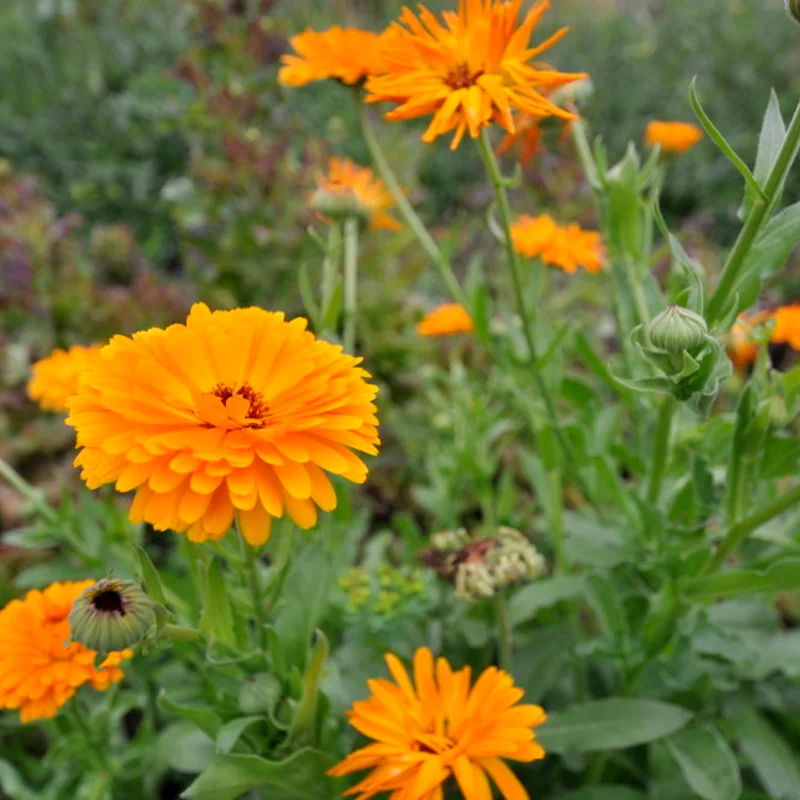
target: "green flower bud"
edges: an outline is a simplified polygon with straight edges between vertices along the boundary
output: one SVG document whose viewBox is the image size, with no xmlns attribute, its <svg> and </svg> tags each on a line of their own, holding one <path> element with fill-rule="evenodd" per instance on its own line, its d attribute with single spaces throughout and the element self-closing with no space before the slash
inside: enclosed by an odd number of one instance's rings
<svg viewBox="0 0 800 800">
<path fill-rule="evenodd" d="M 785 4 L 786 10 L 790 17 L 796 22 L 800 24 L 800 0 L 785 0 Z"/>
<path fill-rule="evenodd" d="M 707 325 L 702 316 L 683 307 L 672 304 L 649 323 L 646 329 L 646 335 L 652 345 L 670 354 L 679 354 L 685 351 L 692 350 L 705 342 L 708 335 Z"/>
<path fill-rule="evenodd" d="M 312 194 L 310 202 L 312 208 L 323 216 L 332 220 L 342 220 L 355 217 L 365 223 L 369 222 L 372 215 L 370 210 L 363 204 L 354 191 L 348 189 L 336 190 L 325 187 L 321 187 Z"/>
<path fill-rule="evenodd" d="M 68 618 L 72 639 L 92 650 L 102 653 L 123 650 L 132 646 L 143 640 L 155 625 L 155 610 L 153 602 L 137 584 L 131 581 L 114 579 L 104 579 L 83 591 L 73 604 Z"/>
</svg>

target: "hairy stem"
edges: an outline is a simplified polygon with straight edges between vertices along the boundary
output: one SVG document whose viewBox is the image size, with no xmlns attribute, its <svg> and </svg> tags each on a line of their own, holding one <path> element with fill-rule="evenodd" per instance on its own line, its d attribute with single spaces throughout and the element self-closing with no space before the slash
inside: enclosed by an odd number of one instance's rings
<svg viewBox="0 0 800 800">
<path fill-rule="evenodd" d="M 355 351 L 357 328 L 358 259 L 358 220 L 354 218 L 347 218 L 344 223 L 344 326 L 343 341 L 345 352 L 352 355 Z"/>
<path fill-rule="evenodd" d="M 656 423 L 655 436 L 653 443 L 651 466 L 647 489 L 647 499 L 651 504 L 656 505 L 660 498 L 665 468 L 668 461 L 670 437 L 674 415 L 677 407 L 675 399 L 670 396 L 665 396 L 662 402 Z"/>
</svg>

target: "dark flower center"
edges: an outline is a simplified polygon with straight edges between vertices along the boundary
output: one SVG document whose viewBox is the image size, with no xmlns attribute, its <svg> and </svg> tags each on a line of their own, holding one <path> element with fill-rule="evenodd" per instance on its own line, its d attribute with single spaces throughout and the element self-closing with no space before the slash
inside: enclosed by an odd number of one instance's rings
<svg viewBox="0 0 800 800">
<path fill-rule="evenodd" d="M 454 89 L 462 89 L 467 88 L 475 84 L 480 77 L 484 74 L 482 69 L 472 73 L 467 63 L 461 63 L 453 70 L 449 74 L 446 79 L 447 85 Z"/>
<path fill-rule="evenodd" d="M 118 591 L 111 589 L 107 589 L 95 596 L 92 600 L 92 605 L 97 611 L 105 613 L 118 613 L 123 616 L 126 614 L 122 598 Z"/>
<path fill-rule="evenodd" d="M 249 401 L 249 408 L 247 414 L 247 418 L 253 421 L 246 427 L 255 428 L 260 428 L 266 425 L 264 419 L 269 413 L 269 409 L 261 394 L 255 390 L 248 383 L 244 383 L 241 387 L 235 390 L 227 385 L 221 383 L 212 388 L 212 393 L 220 399 L 224 405 L 232 396 L 240 396 Z"/>
</svg>

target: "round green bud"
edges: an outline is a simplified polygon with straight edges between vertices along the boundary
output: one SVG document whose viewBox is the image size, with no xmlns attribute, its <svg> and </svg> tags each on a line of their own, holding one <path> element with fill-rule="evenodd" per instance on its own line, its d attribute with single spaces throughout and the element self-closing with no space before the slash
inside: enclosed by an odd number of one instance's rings
<svg viewBox="0 0 800 800">
<path fill-rule="evenodd" d="M 142 641 L 155 625 L 155 606 L 148 596 L 135 582 L 115 579 L 103 579 L 85 590 L 74 602 L 68 618 L 71 631 L 71 638 L 90 649 L 102 653 L 124 650 Z"/>
<path fill-rule="evenodd" d="M 312 208 L 323 216 L 332 220 L 357 219 L 365 223 L 369 222 L 372 216 L 369 208 L 364 205 L 355 192 L 349 189 L 333 189 L 326 187 L 321 187 L 312 194 L 310 203 Z"/>
<path fill-rule="evenodd" d="M 654 318 L 647 326 L 647 336 L 652 345 L 670 354 L 679 354 L 686 350 L 691 350 L 702 344 L 708 335 L 707 325 L 703 317 L 683 307 L 673 304 Z"/>
<path fill-rule="evenodd" d="M 785 0 L 785 4 L 786 10 L 790 17 L 796 22 L 800 25 L 800 0 Z"/>
</svg>

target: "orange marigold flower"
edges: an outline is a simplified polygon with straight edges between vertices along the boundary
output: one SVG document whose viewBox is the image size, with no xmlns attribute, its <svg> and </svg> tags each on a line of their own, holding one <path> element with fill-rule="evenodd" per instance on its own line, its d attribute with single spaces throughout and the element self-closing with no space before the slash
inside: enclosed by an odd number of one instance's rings
<svg viewBox="0 0 800 800">
<path fill-rule="evenodd" d="M 269 538 L 272 518 L 287 513 L 303 529 L 315 525 L 318 507 L 330 512 L 338 501 L 326 471 L 361 484 L 367 477 L 367 466 L 351 450 L 376 455 L 379 442 L 374 401 L 377 391 L 357 358 L 344 354 L 341 348 L 315 338 L 302 317 L 287 322 L 283 314 L 252 308 L 211 312 L 205 304 L 194 305 L 185 324 L 113 338 L 71 402 L 68 423 L 76 429 L 80 452 L 75 461 L 90 489 L 114 482 L 118 491 L 137 490 L 129 516 L 134 523 L 149 522 L 158 530 L 172 529 L 197 542 L 224 537 L 237 517 L 246 541 L 257 546 Z"/>
<path fill-rule="evenodd" d="M 672 153 L 684 153 L 693 147 L 703 139 L 704 134 L 698 126 L 690 123 L 652 121 L 647 125 L 646 136 L 646 142 L 649 147 L 654 148 L 658 143 L 665 152 Z"/>
<path fill-rule="evenodd" d="M 393 206 L 393 200 L 383 181 L 376 177 L 371 169 L 360 166 L 348 159 L 332 158 L 329 163 L 328 175 L 317 176 L 317 189 L 311 199 L 312 206 L 325 216 L 335 217 L 356 216 L 368 221 L 371 227 L 378 229 L 382 228 L 395 231 L 401 228 L 400 223 L 385 211 Z"/>
<path fill-rule="evenodd" d="M 771 316 L 775 321 L 775 326 L 770 337 L 770 341 L 777 344 L 787 344 L 796 351 L 800 351 L 800 305 L 795 304 L 780 307 L 773 312 Z"/>
<path fill-rule="evenodd" d="M 333 78 L 350 85 L 360 84 L 367 76 L 379 73 L 382 67 L 381 54 L 386 36 L 354 28 L 335 26 L 320 33 L 309 29 L 291 38 L 289 43 L 297 55 L 289 54 L 282 56 L 282 65 L 277 79 L 284 85 L 298 87 L 315 81 Z"/>
<path fill-rule="evenodd" d="M 582 267 L 589 272 L 598 272 L 604 268 L 606 261 L 605 251 L 600 233 L 582 230 L 577 224 L 572 223 L 565 227 L 560 226 L 548 215 L 533 217 L 524 214 L 512 227 L 512 238 L 516 250 L 527 257 L 538 257 L 546 264 L 557 267 L 571 274 L 577 271 L 578 267 Z"/>
<path fill-rule="evenodd" d="M 413 683 L 399 659 L 388 653 L 386 661 L 394 681 L 379 679 L 368 681 L 371 695 L 366 701 L 355 703 L 348 715 L 352 726 L 376 742 L 353 753 L 329 772 L 336 777 L 371 768 L 371 774 L 345 794 L 367 799 L 381 792 L 394 792 L 390 797 L 418 800 L 442 800 L 445 782 L 454 779 L 466 800 L 481 800 L 491 797 L 490 777 L 506 800 L 528 800 L 529 794 L 502 759 L 528 762 L 544 758 L 546 752 L 535 740 L 534 728 L 546 720 L 545 710 L 535 705 L 517 705 L 525 693 L 515 686 L 511 675 L 494 667 L 485 670 L 472 687 L 470 667 L 455 672 L 444 658 L 434 659 L 430 649 L 420 647 L 415 654 Z"/>
<path fill-rule="evenodd" d="M 88 682 L 95 690 L 105 691 L 111 684 L 121 681 L 124 675 L 120 663 L 134 654 L 129 650 L 113 652 L 96 669 L 94 665 L 96 653 L 75 642 L 64 644 L 70 635 L 68 615 L 74 601 L 93 581 L 54 583 L 42 591 L 32 590 L 22 599 L 14 599 L 0 611 L 0 708 L 18 709 L 22 722 L 53 718 L 61 707 L 74 695 L 79 687 Z"/>
<path fill-rule="evenodd" d="M 388 41 L 383 53 L 384 66 L 380 74 L 367 80 L 368 102 L 389 101 L 400 105 L 386 115 L 389 120 L 403 120 L 434 115 L 422 141 L 432 142 L 439 136 L 455 130 L 451 149 L 456 149 L 466 132 L 476 139 L 483 128 L 495 122 L 510 134 L 516 131 L 512 110 L 522 111 L 536 118 L 555 116 L 568 120 L 575 119 L 575 115 L 555 105 L 547 96 L 555 88 L 583 78 L 586 74 L 565 74 L 543 65 L 530 63 L 534 58 L 560 40 L 568 30 L 562 29 L 537 47 L 529 47 L 534 29 L 550 5 L 549 0 L 541 0 L 520 20 L 524 0 L 459 0 L 458 12 L 442 12 L 443 22 L 422 5 L 417 15 L 405 7 L 399 22 L 393 25 L 394 37 Z"/>
<path fill-rule="evenodd" d="M 473 324 L 469 315 L 462 305 L 455 303 L 448 303 L 440 306 L 428 313 L 417 325 L 418 334 L 425 337 L 440 337 L 455 334 L 472 332 Z"/>
<path fill-rule="evenodd" d="M 68 350 L 56 349 L 49 356 L 36 362 L 32 367 L 32 376 L 27 385 L 27 392 L 30 398 L 38 403 L 42 409 L 59 412 L 67 410 L 67 402 L 77 391 L 79 378 L 96 359 L 102 345 L 89 346 L 73 346 Z"/>
<path fill-rule="evenodd" d="M 761 312 L 756 314 L 743 314 L 739 316 L 730 333 L 728 340 L 727 352 L 736 370 L 743 373 L 751 364 L 755 363 L 758 353 L 759 345 L 754 339 L 755 327 L 771 319 L 771 312 Z"/>
</svg>

